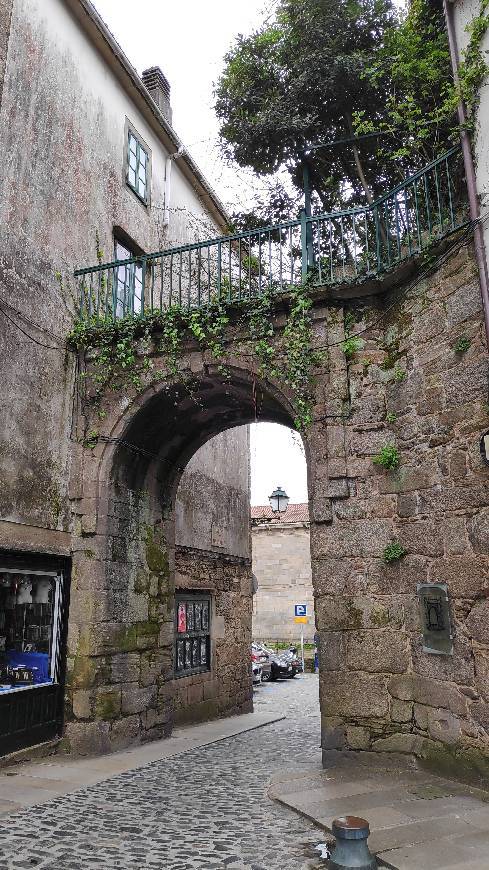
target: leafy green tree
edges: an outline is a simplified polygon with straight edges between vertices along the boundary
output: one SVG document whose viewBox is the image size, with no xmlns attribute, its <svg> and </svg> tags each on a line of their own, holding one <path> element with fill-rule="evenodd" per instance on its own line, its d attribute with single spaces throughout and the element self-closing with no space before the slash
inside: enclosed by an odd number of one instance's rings
<svg viewBox="0 0 489 870">
<path fill-rule="evenodd" d="M 407 16 L 400 17 L 390 0 L 279 0 L 276 15 L 248 36 L 240 36 L 226 56 L 224 71 L 216 86 L 216 110 L 219 121 L 222 147 L 225 157 L 264 176 L 285 167 L 292 183 L 288 186 L 275 185 L 271 196 L 258 201 L 258 214 L 241 215 L 243 223 L 250 225 L 288 215 L 301 196 L 303 164 L 308 164 L 316 208 L 327 211 L 371 201 L 401 180 L 410 169 L 415 169 L 447 144 L 453 125 L 453 99 L 450 105 L 451 82 L 447 39 L 438 0 L 413 0 Z M 382 129 L 384 136 L 311 151 L 311 146 L 319 142 L 329 143 Z"/>
<path fill-rule="evenodd" d="M 362 134 L 381 129 L 387 134 L 380 140 L 379 157 L 410 169 L 428 162 L 451 146 L 456 136 L 456 95 L 454 87 L 442 3 L 436 0 L 412 0 L 406 15 L 401 17 L 398 26 L 385 33 L 384 43 L 377 51 L 366 71 L 366 78 L 377 93 L 377 105 L 369 117 L 364 110 L 355 112 L 354 122 L 356 133 Z"/>
<path fill-rule="evenodd" d="M 280 0 L 275 19 L 266 23 L 247 37 L 240 36 L 225 58 L 225 69 L 216 87 L 216 106 L 224 152 L 227 157 L 261 174 L 271 174 L 286 165 L 296 190 L 301 188 L 303 162 L 309 161 L 312 187 L 323 209 L 334 208 L 347 198 L 355 199 L 361 193 L 370 198 L 373 194 L 372 153 L 363 155 L 339 148 L 327 152 L 315 151 L 314 157 L 306 155 L 308 147 L 320 140 L 331 141 L 353 135 L 352 111 L 371 113 L 376 97 L 376 86 L 364 77 L 373 54 L 383 42 L 385 32 L 396 24 L 396 19 L 391 0 Z M 286 193 L 282 189 L 280 199 L 287 201 Z"/>
</svg>

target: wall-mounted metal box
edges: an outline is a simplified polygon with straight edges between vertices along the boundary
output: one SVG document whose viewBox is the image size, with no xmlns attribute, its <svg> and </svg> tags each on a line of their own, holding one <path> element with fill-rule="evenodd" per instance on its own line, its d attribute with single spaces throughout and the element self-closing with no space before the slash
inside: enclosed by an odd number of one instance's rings
<svg viewBox="0 0 489 870">
<path fill-rule="evenodd" d="M 453 636 L 451 627 L 447 585 L 442 583 L 420 583 L 417 587 L 420 611 L 420 616 L 423 635 L 423 651 L 430 654 L 447 655 L 453 655 Z"/>
</svg>

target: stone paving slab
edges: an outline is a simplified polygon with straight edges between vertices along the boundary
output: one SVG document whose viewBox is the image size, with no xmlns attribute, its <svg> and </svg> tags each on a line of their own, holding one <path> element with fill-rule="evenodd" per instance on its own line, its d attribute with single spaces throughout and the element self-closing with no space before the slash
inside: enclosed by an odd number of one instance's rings
<svg viewBox="0 0 489 870">
<path fill-rule="evenodd" d="M 419 870 L 459 870 L 486 870 L 489 866 L 489 854 L 487 837 L 470 833 L 470 843 L 468 836 L 456 837 L 446 837 L 442 839 L 391 851 L 388 855 L 389 860 L 397 870 L 411 870 L 415 867 Z"/>
<path fill-rule="evenodd" d="M 333 818 L 348 814 L 366 817 L 371 827 L 369 846 L 388 865 L 396 870 L 437 870 L 443 868 L 454 870 L 489 870 L 489 794 L 479 789 L 445 780 L 420 770 L 411 769 L 406 762 L 396 761 L 396 770 L 388 760 L 384 770 L 381 758 L 357 759 L 339 757 L 333 767 L 316 772 L 310 771 L 301 778 L 295 770 L 275 777 L 268 791 L 270 797 L 303 815 L 330 832 Z"/>
<path fill-rule="evenodd" d="M 261 686 L 255 694 L 257 715 L 275 719 L 267 726 L 225 737 L 221 729 L 237 727 L 225 719 L 200 733 L 201 746 L 190 746 L 198 734 L 190 729 L 165 743 L 165 751 L 154 745 L 103 758 L 78 760 L 55 758 L 28 764 L 15 794 L 8 784 L 16 781 L 15 768 L 2 771 L 5 789 L 0 808 L 0 870 L 206 870 L 326 870 L 317 846 L 330 840 L 327 831 L 334 806 L 354 813 L 356 800 L 372 825 L 371 847 L 380 851 L 381 866 L 401 870 L 489 870 L 489 805 L 484 792 L 426 774 L 395 759 L 377 758 L 374 765 L 357 755 L 326 770 L 321 767 L 316 676 L 306 675 L 295 681 Z M 20 805 L 22 790 L 28 783 L 37 806 Z M 46 801 L 46 794 L 55 787 L 62 789 L 69 785 L 70 792 Z M 321 809 L 321 815 L 307 818 L 307 795 L 310 808 Z M 77 788 L 75 780 L 83 769 L 88 781 Z"/>
</svg>

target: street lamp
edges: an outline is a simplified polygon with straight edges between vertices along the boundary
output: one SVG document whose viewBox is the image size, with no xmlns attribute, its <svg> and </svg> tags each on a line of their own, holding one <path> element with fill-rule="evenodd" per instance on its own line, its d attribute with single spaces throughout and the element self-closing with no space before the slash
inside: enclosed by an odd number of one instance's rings
<svg viewBox="0 0 489 870">
<path fill-rule="evenodd" d="M 282 513 L 286 511 L 289 502 L 289 498 L 285 491 L 279 485 L 269 497 L 270 505 L 274 513 Z"/>
</svg>

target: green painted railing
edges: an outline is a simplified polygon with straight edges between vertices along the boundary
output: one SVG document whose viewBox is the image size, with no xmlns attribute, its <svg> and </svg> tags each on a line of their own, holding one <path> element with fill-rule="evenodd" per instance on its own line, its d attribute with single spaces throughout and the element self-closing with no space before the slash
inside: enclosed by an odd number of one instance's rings
<svg viewBox="0 0 489 870">
<path fill-rule="evenodd" d="M 362 281 L 392 269 L 404 260 L 427 249 L 432 243 L 468 222 L 468 207 L 460 147 L 455 147 L 368 206 L 309 217 L 302 211 L 300 218 L 251 231 L 184 245 L 144 256 L 77 270 L 75 274 L 78 285 L 81 318 L 105 321 L 161 309 L 175 304 L 191 307 L 205 305 L 218 298 L 232 302 L 269 292 L 284 293 L 305 280 L 318 287 Z"/>
</svg>

